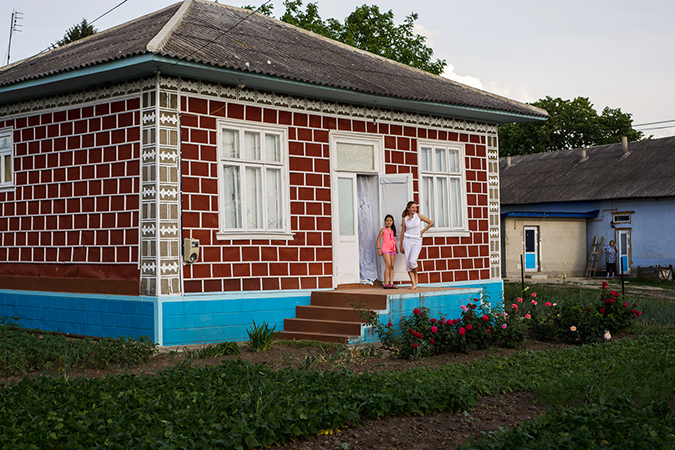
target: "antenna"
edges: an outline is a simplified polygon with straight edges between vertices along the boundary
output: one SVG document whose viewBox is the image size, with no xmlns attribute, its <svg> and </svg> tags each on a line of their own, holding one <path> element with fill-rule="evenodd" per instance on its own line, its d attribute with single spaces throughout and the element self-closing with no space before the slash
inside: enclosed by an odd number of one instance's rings
<svg viewBox="0 0 675 450">
<path fill-rule="evenodd" d="M 23 27 L 18 22 L 18 20 L 22 20 L 23 13 L 13 9 L 13 12 L 11 18 L 10 32 L 9 39 L 9 43 L 7 53 L 7 60 L 6 64 L 9 64 L 10 60 L 11 45 L 12 41 L 12 37 L 14 32 L 21 32 L 20 27 Z"/>
</svg>

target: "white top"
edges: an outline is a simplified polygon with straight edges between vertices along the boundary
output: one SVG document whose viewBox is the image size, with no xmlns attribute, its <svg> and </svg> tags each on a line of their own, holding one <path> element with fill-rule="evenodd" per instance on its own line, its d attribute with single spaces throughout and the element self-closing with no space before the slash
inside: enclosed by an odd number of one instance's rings
<svg viewBox="0 0 675 450">
<path fill-rule="evenodd" d="M 407 239 L 421 239 L 421 220 L 416 212 L 411 219 L 407 216 L 404 218 L 406 231 L 405 230 L 404 237 Z"/>
</svg>

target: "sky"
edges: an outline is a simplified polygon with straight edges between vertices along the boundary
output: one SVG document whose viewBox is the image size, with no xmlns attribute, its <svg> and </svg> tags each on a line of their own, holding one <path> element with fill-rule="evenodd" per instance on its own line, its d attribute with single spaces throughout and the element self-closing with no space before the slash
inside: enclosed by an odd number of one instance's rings
<svg viewBox="0 0 675 450">
<path fill-rule="evenodd" d="M 361 4 L 377 4 L 381 11 L 392 10 L 399 24 L 412 12 L 418 13 L 417 33 L 426 36 L 435 58 L 445 59 L 448 64 L 443 75 L 453 80 L 522 102 L 532 102 L 547 96 L 569 99 L 586 96 L 600 114 L 605 107 L 620 108 L 623 113 L 632 113 L 634 128 L 657 138 L 675 135 L 675 59 L 673 55 L 675 40 L 675 2 L 664 0 L 507 0 L 475 0 L 471 1 L 429 0 L 414 2 L 407 0 L 318 0 L 319 15 L 324 19 L 332 17 L 342 21 Z M 12 10 L 23 13 L 18 23 L 21 31 L 13 34 L 10 56 L 12 62 L 34 55 L 63 37 L 66 30 L 84 18 L 91 22 L 119 4 L 124 0 L 2 0 L 0 7 L 0 55 L 5 55 L 0 65 L 7 63 Z M 95 22 L 94 26 L 101 31 L 173 4 L 175 0 L 126 0 L 123 4 Z M 284 12 L 283 0 L 273 0 L 274 16 L 279 18 Z M 219 0 L 232 5 L 260 4 L 263 0 L 234 3 L 230 0 Z M 640 126 L 644 124 L 668 121 L 668 123 Z"/>
</svg>

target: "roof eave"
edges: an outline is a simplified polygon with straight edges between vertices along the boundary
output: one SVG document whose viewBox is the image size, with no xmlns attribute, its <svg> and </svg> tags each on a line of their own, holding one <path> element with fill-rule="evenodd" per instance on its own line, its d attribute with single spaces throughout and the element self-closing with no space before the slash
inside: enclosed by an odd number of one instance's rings
<svg viewBox="0 0 675 450">
<path fill-rule="evenodd" d="M 200 79 L 232 85 L 245 85 L 249 87 L 264 90 L 339 102 L 369 105 L 380 108 L 402 110 L 495 124 L 547 120 L 547 117 L 509 112 L 382 96 L 266 75 L 252 72 L 203 64 L 150 53 L 146 53 L 32 80 L 25 81 L 0 88 L 0 95 L 5 103 L 80 89 L 83 87 L 149 75 L 158 71 L 164 74 L 195 79 Z"/>
</svg>

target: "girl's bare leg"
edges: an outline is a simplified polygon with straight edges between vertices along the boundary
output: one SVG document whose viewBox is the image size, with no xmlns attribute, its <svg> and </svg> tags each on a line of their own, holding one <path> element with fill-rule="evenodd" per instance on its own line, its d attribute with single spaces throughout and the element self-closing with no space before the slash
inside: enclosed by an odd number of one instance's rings
<svg viewBox="0 0 675 450">
<path fill-rule="evenodd" d="M 393 265 L 391 261 L 392 259 L 392 255 L 388 254 L 383 254 L 383 258 L 385 262 L 384 279 L 384 285 L 387 286 L 393 284 L 393 275 L 390 270 L 390 267 Z"/>
</svg>

